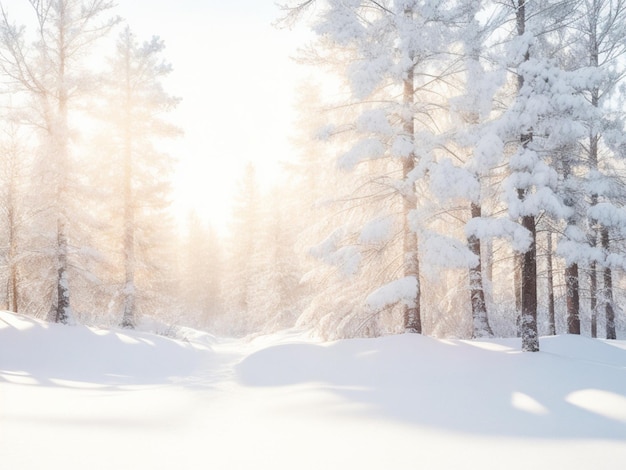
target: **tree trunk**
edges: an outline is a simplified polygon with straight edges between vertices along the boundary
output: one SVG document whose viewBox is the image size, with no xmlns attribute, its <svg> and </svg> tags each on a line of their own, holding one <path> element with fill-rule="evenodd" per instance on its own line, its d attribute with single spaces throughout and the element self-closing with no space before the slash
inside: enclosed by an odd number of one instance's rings
<svg viewBox="0 0 626 470">
<path fill-rule="evenodd" d="M 537 321 L 537 278 L 536 255 L 536 235 L 535 218 L 532 216 L 524 216 L 522 219 L 522 226 L 530 232 L 533 240 L 528 250 L 523 254 L 522 269 L 522 302 L 521 323 L 522 351 L 533 352 L 539 351 L 539 347 Z"/>
<path fill-rule="evenodd" d="M 515 303 L 516 325 L 516 329 L 517 337 L 521 337 L 522 292 L 522 276 L 523 254 L 515 252 L 513 260 L 513 283 Z"/>
<path fill-rule="evenodd" d="M 124 265 L 125 276 L 123 293 L 124 299 L 124 310 L 121 324 L 122 328 L 134 328 L 136 324 L 135 313 L 136 290 L 135 285 L 135 220 L 132 182 L 133 174 L 132 135 L 131 131 L 132 121 L 132 90 L 130 81 L 131 71 L 131 54 L 132 36 L 128 30 L 126 56 L 125 110 L 124 129 L 124 203 L 124 233 L 123 237 Z"/>
<path fill-rule="evenodd" d="M 535 217 L 531 215 L 523 215 L 521 224 L 531 235 L 531 244 L 527 251 L 523 253 L 522 262 L 521 285 L 521 321 L 522 351 L 533 352 L 539 351 L 539 345 L 537 323 L 537 276 L 536 253 L 537 248 L 536 241 L 536 226 Z M 526 17 L 525 7 L 527 0 L 518 0 L 516 15 L 517 31 L 520 36 L 525 35 Z M 520 143 L 523 148 L 527 148 L 533 138 L 532 131 L 520 135 Z M 525 201 L 527 194 L 527 189 L 518 189 L 517 194 L 520 201 Z M 524 77 L 518 73 L 518 92 L 522 89 L 524 82 Z M 530 61 L 530 53 L 528 49 L 523 57 L 525 62 Z"/>
<path fill-rule="evenodd" d="M 552 232 L 548 231 L 547 234 L 547 252 L 546 256 L 547 264 L 547 279 L 548 301 L 548 326 L 549 328 L 548 335 L 556 335 L 555 316 L 555 305 L 554 286 L 553 271 Z"/>
<path fill-rule="evenodd" d="M 68 153 L 69 136 L 68 115 L 68 99 L 66 64 L 67 57 L 66 44 L 65 4 L 60 2 L 58 30 L 58 66 L 56 78 L 58 82 L 56 91 L 57 109 L 57 122 L 52 122 L 50 127 L 52 131 L 53 153 L 52 158 L 56 159 L 55 173 L 56 195 L 57 240 L 56 253 L 57 275 L 57 300 L 55 322 L 67 324 L 72 320 L 68 266 L 68 240 L 67 193 Z"/>
<path fill-rule="evenodd" d="M 416 207 L 416 200 L 412 183 L 403 195 L 403 233 L 404 277 L 415 277 L 417 285 L 416 295 L 414 301 L 404 307 L 404 328 L 406 332 L 422 334 L 421 308 L 421 293 L 419 259 L 418 242 L 417 233 L 412 229 L 410 219 L 411 213 Z M 415 123 L 413 115 L 413 109 L 415 98 L 414 64 L 411 64 L 406 72 L 406 77 L 403 84 L 403 103 L 406 114 L 404 118 L 403 129 L 410 141 L 414 143 L 415 135 Z M 412 152 L 402 161 L 403 181 L 409 180 L 415 167 L 416 155 Z M 413 12 L 410 7 L 403 12 L 408 17 L 413 17 Z M 413 60 L 413 53 L 409 50 L 409 55 Z"/>
<path fill-rule="evenodd" d="M 68 255 L 67 227 L 64 221 L 60 218 L 57 222 L 57 299 L 56 314 L 54 322 L 66 324 L 70 322 L 72 317 L 70 302 L 70 294 L 68 274 L 68 270 L 67 253 Z"/>
<path fill-rule="evenodd" d="M 567 319 L 568 334 L 580 334 L 580 315 L 579 317 L 580 305 L 579 276 L 578 263 L 573 263 L 565 267 L 566 297 Z"/>
<path fill-rule="evenodd" d="M 593 260 L 590 264 L 590 299 L 591 321 L 591 334 L 592 338 L 597 338 L 598 288 L 598 275 L 597 262 Z M 594 171 L 598 171 L 598 136 L 592 132 L 589 138 L 589 155 L 590 169 Z M 592 219 L 589 223 L 591 227 L 590 240 L 591 247 L 596 248 L 598 244 L 597 221 Z M 598 90 L 592 90 L 592 103 L 597 107 L 598 101 Z M 597 205 L 598 201 L 598 194 L 593 193 L 591 196 L 591 207 Z"/>
<path fill-rule="evenodd" d="M 591 321 L 591 338 L 597 338 L 597 294 L 598 290 L 597 283 L 597 264 L 594 260 L 590 264 L 590 279 L 589 283 L 590 287 L 590 299 Z M 592 243 L 592 246 L 595 246 L 595 243 Z"/>
<path fill-rule="evenodd" d="M 568 334 L 580 334 L 580 292 L 579 269 L 578 263 L 572 263 L 566 260 L 565 274 L 566 298 L 566 314 L 567 330 Z M 571 176 L 571 163 L 565 159 L 563 169 L 564 179 L 567 181 Z M 572 194 L 566 193 L 564 200 L 565 205 L 572 210 L 573 214 L 575 204 Z M 576 220 L 575 216 L 571 216 L 567 221 L 568 227 L 576 228 Z"/>
<path fill-rule="evenodd" d="M 611 268 L 606 266 L 603 273 L 604 289 L 605 315 L 606 327 L 606 339 L 616 339 L 615 316 L 613 304 L 613 293 L 612 272 Z M 603 226 L 601 233 L 602 246 L 605 251 L 608 252 L 609 246 L 609 230 Z"/>
<path fill-rule="evenodd" d="M 134 210 L 132 194 L 132 172 L 131 153 L 129 147 L 126 152 L 124 183 L 124 241 L 123 245 L 124 253 L 124 266 L 125 276 L 123 293 L 124 299 L 124 310 L 121 325 L 124 328 L 135 328 L 135 273 Z"/>
<path fill-rule="evenodd" d="M 493 333 L 489 324 L 484 291 L 483 282 L 480 239 L 472 234 L 468 239 L 468 244 L 470 251 L 478 258 L 478 265 L 469 269 L 470 294 L 472 310 L 473 326 L 472 338 L 492 337 Z M 480 204 L 471 203 L 471 218 L 480 218 L 482 213 Z"/>
<path fill-rule="evenodd" d="M 591 334 L 592 338 L 597 338 L 597 308 L 598 286 L 597 263 L 593 260 L 590 265 L 590 298 L 591 320 Z M 597 28 L 597 23 L 598 19 L 597 14 L 599 11 L 598 6 L 594 0 L 593 8 L 594 16 L 590 23 L 589 51 L 590 53 L 590 67 L 599 68 L 599 48 Z M 598 145 L 599 141 L 599 136 L 592 126 L 589 136 L 589 165 L 591 171 L 598 171 L 599 167 Z M 597 247 L 597 235 L 596 221 L 591 220 L 591 247 Z M 599 89 L 595 86 L 591 91 L 591 102 L 592 106 L 597 108 L 599 105 Z M 591 205 L 594 206 L 598 203 L 598 194 L 592 192 L 591 199 Z"/>
</svg>

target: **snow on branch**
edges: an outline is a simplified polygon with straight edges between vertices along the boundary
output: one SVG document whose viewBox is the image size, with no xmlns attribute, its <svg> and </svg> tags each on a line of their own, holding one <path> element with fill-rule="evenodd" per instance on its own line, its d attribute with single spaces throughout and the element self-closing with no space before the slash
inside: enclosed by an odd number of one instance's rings
<svg viewBox="0 0 626 470">
<path fill-rule="evenodd" d="M 391 136 L 393 133 L 393 129 L 384 110 L 380 109 L 372 109 L 365 112 L 359 116 L 356 123 L 356 127 L 359 132 L 366 133 L 377 134 L 385 136 Z"/>
<path fill-rule="evenodd" d="M 433 165 L 430 172 L 431 180 L 431 188 L 436 197 L 440 200 L 445 201 L 457 198 L 466 198 L 477 203 L 480 195 L 480 184 L 476 177 L 470 172 L 463 168 L 457 167 L 448 159 L 446 158 Z"/>
<path fill-rule="evenodd" d="M 479 239 L 483 240 L 487 240 L 495 238 L 506 238 L 511 240 L 513 249 L 519 252 L 525 252 L 529 247 L 532 241 L 530 233 L 523 227 L 519 224 L 507 218 L 500 218 L 478 217 L 472 219 L 466 224 L 465 233 L 467 237 L 474 236 Z"/>
<path fill-rule="evenodd" d="M 378 311 L 401 302 L 411 308 L 415 306 L 415 300 L 418 290 L 417 279 L 413 276 L 408 276 L 391 282 L 386 284 L 374 291 L 367 297 L 365 302 L 367 307 L 373 311 Z"/>
<path fill-rule="evenodd" d="M 381 216 L 370 221 L 362 228 L 359 238 L 359 242 L 363 244 L 374 244 L 388 241 L 392 232 L 393 222 L 393 218 L 390 216 Z"/>
<path fill-rule="evenodd" d="M 348 245 L 340 247 L 339 244 L 343 236 L 343 229 L 336 230 L 323 241 L 309 250 L 311 256 L 332 266 L 337 267 L 342 274 L 346 276 L 352 276 L 357 272 L 361 262 L 362 256 L 357 246 Z"/>
<path fill-rule="evenodd" d="M 475 267 L 478 263 L 478 258 L 472 253 L 464 242 L 452 237 L 434 233 L 423 234 L 420 244 L 420 251 L 422 255 L 422 259 L 425 264 L 445 268 L 470 268 Z"/>
<path fill-rule="evenodd" d="M 588 213 L 590 219 L 595 220 L 604 226 L 619 229 L 622 233 L 626 232 L 626 210 L 617 207 L 610 203 L 598 203 L 598 204 L 589 208 Z"/>
<path fill-rule="evenodd" d="M 372 160 L 380 158 L 384 156 L 386 150 L 385 146 L 380 140 L 371 138 L 359 141 L 345 154 L 338 159 L 338 167 L 343 170 L 349 171 L 354 169 L 360 162 L 367 160 Z"/>
</svg>

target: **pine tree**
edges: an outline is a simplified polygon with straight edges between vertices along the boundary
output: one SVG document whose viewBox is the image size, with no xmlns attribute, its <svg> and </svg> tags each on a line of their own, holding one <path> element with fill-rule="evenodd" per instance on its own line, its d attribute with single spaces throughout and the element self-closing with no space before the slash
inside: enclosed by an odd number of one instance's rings
<svg viewBox="0 0 626 470">
<path fill-rule="evenodd" d="M 85 87 L 83 60 L 88 49 L 97 40 L 106 34 L 118 20 L 114 18 L 102 20 L 114 5 L 110 1 L 55 0 L 29 0 L 35 25 L 33 34 L 35 41 L 30 45 L 26 36 L 27 30 L 12 23 L 6 9 L 0 5 L 0 43 L 2 50 L 0 61 L 0 69 L 14 84 L 16 92 L 23 94 L 35 104 L 38 116 L 32 120 L 42 129 L 43 149 L 44 154 L 40 167 L 43 171 L 42 181 L 46 199 L 50 202 L 51 208 L 49 212 L 52 219 L 55 281 L 50 319 L 64 324 L 73 320 L 70 299 L 69 259 L 70 253 L 70 230 L 76 214 L 71 211 L 71 199 L 72 155 L 70 149 L 70 137 L 72 133 L 69 117 L 72 106 Z"/>
<path fill-rule="evenodd" d="M 33 151 L 24 144 L 28 141 L 25 129 L 20 128 L 14 117 L 6 117 L 4 134 L 0 140 L 0 181 L 2 192 L 0 207 L 4 217 L 6 244 L 3 250 L 6 268 L 6 309 L 13 312 L 20 312 L 22 305 L 20 279 L 21 266 L 26 256 L 26 251 L 23 245 L 25 227 L 28 215 L 25 199 L 25 179 L 30 161 L 28 154 Z"/>
<path fill-rule="evenodd" d="M 616 338 L 613 285 L 611 264 L 607 261 L 611 254 L 611 230 L 619 227 L 612 226 L 610 219 L 602 216 L 604 204 L 598 207 L 599 203 L 612 203 L 611 199 L 617 195 L 613 192 L 603 193 L 597 188 L 611 186 L 610 179 L 611 163 L 601 161 L 603 150 L 619 148 L 623 138 L 619 137 L 613 142 L 611 134 L 619 136 L 624 130 L 624 113 L 613 108 L 612 103 L 615 99 L 614 93 L 626 74 L 623 59 L 626 52 L 626 44 L 623 39 L 626 35 L 626 3 L 622 0 L 586 0 L 581 3 L 581 18 L 576 24 L 574 33 L 578 40 L 576 51 L 586 61 L 581 65 L 587 65 L 598 72 L 602 79 L 593 81 L 586 92 L 591 106 L 601 112 L 602 117 L 588 120 L 588 139 L 584 149 L 588 162 L 590 186 L 590 223 L 591 227 L 590 240 L 592 247 L 598 247 L 603 253 L 591 260 L 590 267 L 591 287 L 590 291 L 592 320 L 591 329 L 593 338 L 597 333 L 598 296 L 604 305 L 606 325 L 606 337 L 612 339 Z M 602 292 L 597 288 L 597 259 L 601 259 L 600 265 L 603 269 L 604 288 Z"/>
<path fill-rule="evenodd" d="M 167 155 L 155 150 L 155 142 L 160 139 L 175 137 L 179 131 L 166 120 L 164 115 L 175 107 L 179 100 L 167 94 L 162 85 L 162 81 L 172 70 L 172 66 L 161 58 L 165 47 L 164 42 L 156 36 L 141 45 L 127 26 L 118 38 L 116 54 L 111 61 L 110 77 L 105 118 L 111 125 L 112 141 L 117 145 L 112 149 L 119 173 L 114 176 L 118 181 L 122 198 L 122 245 L 124 276 L 122 291 L 123 307 L 121 326 L 125 328 L 134 328 L 136 321 L 136 307 L 138 291 L 138 263 L 151 261 L 141 259 L 142 254 L 138 251 L 142 234 L 148 235 L 158 229 L 159 219 L 167 204 L 166 197 L 169 188 L 168 177 L 172 168 L 172 159 Z"/>
</svg>

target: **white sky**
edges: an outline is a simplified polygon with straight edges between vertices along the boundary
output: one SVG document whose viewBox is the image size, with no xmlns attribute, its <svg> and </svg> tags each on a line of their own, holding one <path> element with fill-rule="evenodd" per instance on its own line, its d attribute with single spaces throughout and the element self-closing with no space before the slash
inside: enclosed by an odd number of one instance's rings
<svg viewBox="0 0 626 470">
<path fill-rule="evenodd" d="M 166 85 L 169 92 L 183 100 L 172 116 L 174 122 L 184 129 L 185 135 L 174 143 L 170 152 L 180 161 L 176 178 L 175 209 L 184 221 L 190 209 L 195 208 L 201 217 L 222 230 L 230 213 L 230 202 L 246 161 L 253 161 L 263 182 L 270 182 L 277 174 L 280 160 L 287 160 L 294 154 L 289 140 L 293 132 L 290 125 L 295 117 L 296 88 L 301 70 L 290 59 L 303 39 L 302 33 L 274 28 L 271 24 L 281 14 L 273 0 L 118 0 L 118 13 L 126 19 L 140 41 L 158 34 L 166 43 L 165 57 L 172 63 L 174 70 Z"/>
</svg>

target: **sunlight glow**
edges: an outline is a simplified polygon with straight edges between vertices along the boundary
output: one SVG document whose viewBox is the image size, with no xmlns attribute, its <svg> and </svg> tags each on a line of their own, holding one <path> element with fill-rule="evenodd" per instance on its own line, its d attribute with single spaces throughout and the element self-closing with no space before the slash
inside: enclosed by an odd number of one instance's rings
<svg viewBox="0 0 626 470">
<path fill-rule="evenodd" d="M 167 150 L 179 161 L 174 181 L 174 213 L 180 222 L 185 222 L 192 210 L 221 232 L 226 228 L 237 183 L 248 160 L 254 162 L 261 185 L 271 185 L 281 173 L 279 162 L 289 159 L 294 153 L 289 140 L 295 113 L 294 106 L 298 67 L 291 59 L 299 44 L 293 31 L 279 31 L 271 25 L 280 12 L 271 2 L 261 7 L 257 2 L 238 2 L 246 5 L 200 5 L 196 2 L 178 2 L 175 7 L 165 2 L 149 2 L 150 15 L 146 18 L 147 1 L 120 1 L 120 8 L 139 38 L 148 38 L 157 33 L 166 43 L 165 57 L 172 62 L 174 70 L 166 83 L 168 92 L 183 99 L 172 115 L 172 121 L 184 130 L 184 136 L 167 145 Z"/>
<path fill-rule="evenodd" d="M 571 404 L 586 410 L 599 415 L 626 423 L 626 397 L 610 391 L 593 389 L 586 389 L 573 392 L 568 395 L 565 400 Z"/>
<path fill-rule="evenodd" d="M 530 396 L 526 394 L 519 392 L 513 392 L 511 399 L 511 403 L 514 408 L 521 410 L 531 414 L 538 415 L 545 415 L 549 414 L 548 409 L 536 400 Z"/>
</svg>

